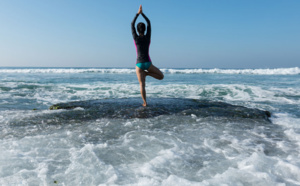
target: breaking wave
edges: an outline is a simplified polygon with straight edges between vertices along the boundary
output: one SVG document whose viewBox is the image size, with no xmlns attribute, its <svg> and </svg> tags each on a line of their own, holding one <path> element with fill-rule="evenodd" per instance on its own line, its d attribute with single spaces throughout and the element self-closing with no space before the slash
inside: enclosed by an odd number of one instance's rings
<svg viewBox="0 0 300 186">
<path fill-rule="evenodd" d="M 165 68 L 161 69 L 164 73 L 171 74 L 243 74 L 266 75 L 300 75 L 300 67 L 294 67 L 292 68 L 276 68 L 270 69 L 272 68 L 260 69 L 218 69 L 220 68 L 208 69 L 197 68 L 193 69 L 179 69 Z M 135 69 L 131 68 L 0 68 L 0 73 L 100 73 L 104 74 L 109 73 L 124 74 L 128 74 L 135 73 Z"/>
</svg>

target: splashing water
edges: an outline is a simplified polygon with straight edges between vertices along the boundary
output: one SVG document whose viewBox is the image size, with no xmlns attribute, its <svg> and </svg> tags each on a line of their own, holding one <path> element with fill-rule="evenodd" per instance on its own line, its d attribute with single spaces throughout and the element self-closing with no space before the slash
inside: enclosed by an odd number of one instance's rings
<svg viewBox="0 0 300 186">
<path fill-rule="evenodd" d="M 287 69 L 226 69 L 163 69 L 166 74 L 163 82 L 148 78 L 146 88 L 150 105 L 159 100 L 194 99 L 200 101 L 220 102 L 227 104 L 246 107 L 252 109 L 268 110 L 272 113 L 271 122 L 262 119 L 242 117 L 230 117 L 226 115 L 218 114 L 219 110 L 209 110 L 208 115 L 202 115 L 192 109 L 176 112 L 172 109 L 166 114 L 153 107 L 147 109 L 151 113 L 160 113 L 149 117 L 94 117 L 95 112 L 83 107 L 77 107 L 70 110 L 48 110 L 54 104 L 80 101 L 122 99 L 133 100 L 135 105 L 142 104 L 139 91 L 139 86 L 133 69 L 41 68 L 0 68 L 0 185 L 97 185 L 101 184 L 114 185 L 218 185 L 222 184 L 233 185 L 300 185 L 300 108 L 299 67 Z M 128 105 L 117 107 L 111 105 L 112 112 L 107 111 L 106 116 L 119 109 L 124 114 Z"/>
</svg>

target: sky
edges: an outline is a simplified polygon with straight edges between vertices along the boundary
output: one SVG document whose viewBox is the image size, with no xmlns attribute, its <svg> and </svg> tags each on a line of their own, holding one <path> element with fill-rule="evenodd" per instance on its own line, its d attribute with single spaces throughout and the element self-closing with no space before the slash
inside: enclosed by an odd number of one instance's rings
<svg viewBox="0 0 300 186">
<path fill-rule="evenodd" d="M 186 0 L 89 0 L 0 0 L 0 67 L 118 67 L 135 68 L 136 52 L 131 33 L 130 25 L 141 3 L 145 14 L 150 19 L 152 28 L 152 34 L 150 50 L 150 56 L 154 65 L 160 68 L 279 68 L 300 67 L 300 0 Z M 137 22 L 146 22 L 140 15 Z"/>
</svg>

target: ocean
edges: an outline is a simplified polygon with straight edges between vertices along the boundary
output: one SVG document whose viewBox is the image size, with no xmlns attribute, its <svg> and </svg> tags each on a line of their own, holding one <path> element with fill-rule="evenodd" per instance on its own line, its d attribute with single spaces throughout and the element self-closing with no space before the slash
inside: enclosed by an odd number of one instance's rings
<svg viewBox="0 0 300 186">
<path fill-rule="evenodd" d="M 256 69 L 161 69 L 166 77 L 161 81 L 147 77 L 146 88 L 149 107 L 143 109 L 137 77 L 133 68 L 32 68 L 0 67 L 0 185 L 152 185 L 289 185 L 300 185 L 300 68 Z M 271 112 L 271 118 L 254 117 L 250 111 L 258 110 Z M 53 105 L 61 103 L 76 104 L 80 106 L 53 110 L 48 109 Z M 241 108 L 250 108 L 242 114 Z M 204 105 L 191 107 L 200 103 Z"/>
</svg>

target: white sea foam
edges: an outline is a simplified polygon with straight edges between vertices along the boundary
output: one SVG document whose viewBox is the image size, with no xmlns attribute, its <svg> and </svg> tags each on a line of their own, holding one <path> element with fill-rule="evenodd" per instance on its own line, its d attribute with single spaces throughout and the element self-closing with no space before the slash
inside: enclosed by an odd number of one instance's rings
<svg viewBox="0 0 300 186">
<path fill-rule="evenodd" d="M 234 84 L 221 84 L 203 85 L 171 84 L 161 85 L 156 82 L 149 82 L 146 88 L 148 97 L 169 97 L 173 98 L 180 97 L 196 99 L 200 99 L 219 100 L 233 103 L 237 102 L 246 106 L 257 107 L 257 104 L 267 102 L 289 104 L 295 105 L 300 104 L 299 96 L 299 88 L 296 87 L 287 89 L 283 88 L 270 88 L 252 85 Z M 139 97 L 140 95 L 138 83 L 132 84 L 97 82 L 92 83 L 83 83 L 79 85 L 68 83 L 63 83 L 55 85 L 42 86 L 37 83 L 31 85 L 36 87 L 32 89 L 23 88 L 19 88 L 17 83 L 5 86 L 12 89 L 9 91 L 2 91 L 0 95 L 0 105 L 20 104 L 19 101 L 25 99 L 29 102 L 36 102 L 41 105 L 48 107 L 53 104 L 63 102 L 89 100 L 111 98 L 118 98 Z M 23 106 L 30 105 L 30 104 L 27 103 Z"/>
<path fill-rule="evenodd" d="M 296 67 L 292 68 L 288 68 L 262 69 L 221 69 L 217 68 L 211 69 L 162 69 L 166 72 L 173 73 L 192 74 L 247 74 L 266 75 L 291 75 L 300 74 L 300 68 Z"/>
<path fill-rule="evenodd" d="M 132 120 L 98 120 L 94 122 L 87 122 L 82 125 L 67 125 L 62 128 L 46 125 L 44 129 L 38 133 L 28 133 L 28 127 L 24 126 L 26 134 L 20 133 L 20 138 L 8 138 L 0 140 L 0 154 L 5 161 L 1 165 L 3 170 L 0 174 L 0 185 L 22 184 L 29 185 L 35 183 L 42 185 L 51 185 L 55 181 L 63 185 L 75 184 L 86 185 L 174 185 L 218 185 L 222 184 L 233 185 L 276 185 L 282 183 L 296 185 L 300 183 L 299 173 L 300 169 L 296 166 L 299 162 L 298 158 L 290 157 L 270 156 L 264 154 L 265 149 L 277 154 L 282 153 L 278 147 L 272 148 L 277 140 L 267 139 L 264 129 L 275 125 L 263 126 L 256 126 L 251 123 L 233 123 L 221 121 L 206 120 L 197 123 L 197 118 L 177 116 L 164 116 L 145 120 L 136 119 Z M 288 148 L 287 154 L 296 149 Z M 283 134 L 281 130 L 273 131 Z"/>
<path fill-rule="evenodd" d="M 294 67 L 292 68 L 282 68 L 250 69 L 221 69 L 217 68 L 211 69 L 204 69 L 200 68 L 190 69 L 179 69 L 165 68 L 161 69 L 164 73 L 177 74 L 243 74 L 266 75 L 295 75 L 300 74 L 300 67 Z M 0 73 L 59 73 L 57 74 L 64 73 L 109 73 L 124 74 L 128 74 L 135 73 L 135 68 L 0 68 Z"/>
<path fill-rule="evenodd" d="M 227 102 L 240 102 L 240 104 L 244 104 L 250 106 L 255 106 L 255 103 L 264 102 L 282 103 L 295 105 L 300 104 L 300 99 L 294 99 L 293 96 L 299 96 L 298 88 L 290 88 L 289 90 L 282 88 L 278 88 L 275 90 L 272 88 L 264 88 L 259 86 L 236 84 L 224 84 L 202 85 L 191 85 L 173 84 L 171 85 L 148 85 L 152 88 L 147 90 L 147 95 L 155 97 L 182 97 L 196 99 L 222 100 L 224 100 Z"/>
<path fill-rule="evenodd" d="M 284 132 L 287 137 L 296 144 L 298 145 L 299 152 L 300 154 L 300 127 L 299 122 L 300 124 L 300 118 L 298 118 L 290 114 L 284 113 L 277 113 L 273 119 L 272 117 L 272 121 L 276 124 L 284 127 Z M 299 153 L 299 157 L 300 159 L 300 155 Z"/>
<path fill-rule="evenodd" d="M 221 185 L 219 184 L 230 185 L 280 185 L 277 179 L 285 180 L 283 181 L 292 185 L 299 185 L 300 181 L 299 177 L 300 169 L 297 167 L 286 161 L 285 162 L 276 158 L 266 156 L 261 153 L 253 153 L 250 157 L 244 158 L 237 162 L 237 167 L 231 167 L 225 171 L 220 174 L 216 174 L 215 176 L 210 179 L 204 180 L 200 185 Z M 273 176 L 276 174 L 277 178 Z"/>
<path fill-rule="evenodd" d="M 48 73 L 61 74 L 65 73 L 69 74 L 78 73 L 118 73 L 122 74 L 135 73 L 135 69 L 125 68 L 0 68 L 0 73 Z"/>
<path fill-rule="evenodd" d="M 74 75 L 62 74 L 58 75 L 54 73 L 90 73 L 83 69 L 77 69 L 84 71 L 66 72 L 59 72 L 18 72 L 22 73 L 51 73 L 55 75 L 41 74 L 0 74 L 4 80 L 0 84 L 0 185 L 163 185 L 300 185 L 300 124 L 299 116 L 300 92 L 297 76 L 281 77 L 264 76 L 265 82 L 251 81 L 255 78 L 245 76 L 239 81 L 223 80 L 220 85 L 218 79 L 208 80 L 198 84 L 192 81 L 197 75 L 180 76 L 189 78 L 182 81 L 178 78 L 172 79 L 172 75 L 166 77 L 166 81 L 156 81 L 149 78 L 146 89 L 149 100 L 153 97 L 190 98 L 214 100 L 269 110 L 272 111 L 271 123 L 245 119 L 241 118 L 237 121 L 226 118 L 204 118 L 194 115 L 181 116 L 173 115 L 162 115 L 158 117 L 143 119 L 103 119 L 89 120 L 88 118 L 78 119 L 76 114 L 88 111 L 81 108 L 73 110 L 46 110 L 50 105 L 60 102 L 111 98 L 140 97 L 139 85 L 134 76 L 122 75 L 131 80 L 94 80 L 95 75 L 78 74 Z M 134 73 L 134 69 L 130 69 L 121 73 Z M 92 73 L 114 73 L 105 71 Z M 213 75 L 209 78 L 217 78 L 222 77 Z M 41 106 L 36 110 L 31 110 L 36 106 Z M 187 69 L 183 69 L 184 73 L 189 73 Z M 182 72 L 170 72 L 166 73 L 183 73 Z"/>
</svg>

